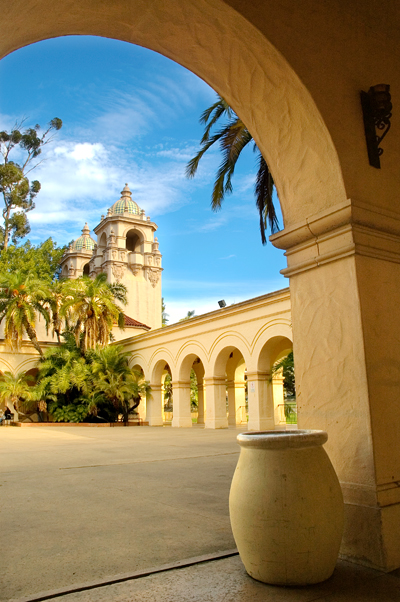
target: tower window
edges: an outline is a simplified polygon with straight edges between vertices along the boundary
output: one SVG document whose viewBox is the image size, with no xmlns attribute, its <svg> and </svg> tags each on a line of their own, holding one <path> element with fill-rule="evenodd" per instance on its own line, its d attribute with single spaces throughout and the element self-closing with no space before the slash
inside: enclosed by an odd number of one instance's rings
<svg viewBox="0 0 400 602">
<path fill-rule="evenodd" d="M 141 240 L 139 236 L 135 231 L 131 230 L 127 233 L 126 240 L 126 249 L 129 251 L 140 251 Z"/>
</svg>

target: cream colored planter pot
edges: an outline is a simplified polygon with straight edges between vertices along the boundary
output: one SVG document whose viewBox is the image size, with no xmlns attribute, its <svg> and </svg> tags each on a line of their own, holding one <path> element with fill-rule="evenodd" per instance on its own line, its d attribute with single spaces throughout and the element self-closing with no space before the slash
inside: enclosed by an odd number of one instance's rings
<svg viewBox="0 0 400 602">
<path fill-rule="evenodd" d="M 323 431 L 298 430 L 294 431 L 279 431 L 251 432 L 238 435 L 241 452 L 231 487 L 229 503 L 232 529 L 239 553 L 249 575 L 262 582 L 283 585 L 303 585 L 321 582 L 330 577 L 335 567 L 343 531 L 343 497 L 335 471 L 322 445 L 327 441 L 327 434 Z"/>
</svg>

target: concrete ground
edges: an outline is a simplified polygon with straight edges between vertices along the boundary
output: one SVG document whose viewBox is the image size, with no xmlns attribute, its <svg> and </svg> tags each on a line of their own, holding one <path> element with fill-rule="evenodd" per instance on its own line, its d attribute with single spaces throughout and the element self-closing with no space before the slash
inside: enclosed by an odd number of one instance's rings
<svg viewBox="0 0 400 602">
<path fill-rule="evenodd" d="M 230 483 L 240 452 L 235 437 L 242 429 L 214 430 L 139 427 L 119 428 L 53 427 L 30 428 L 0 427 L 1 514 L 0 535 L 1 543 L 0 600 L 22 597 L 49 590 L 196 556 L 234 548 L 228 513 L 228 498 Z"/>
<path fill-rule="evenodd" d="M 26 429 L 0 428 L 1 473 L 1 575 L 4 579 L 0 600 L 27 602 L 54 599 L 67 602 L 400 602 L 400 570 L 385 574 L 339 560 L 332 578 L 322 584 L 299 588 L 276 587 L 256 582 L 247 575 L 239 557 L 231 551 L 229 557 L 222 556 L 234 546 L 229 524 L 227 503 L 230 481 L 239 455 L 235 437 L 240 430 L 208 431 L 200 429 L 144 428 L 93 429 L 78 427 L 44 427 Z"/>
</svg>

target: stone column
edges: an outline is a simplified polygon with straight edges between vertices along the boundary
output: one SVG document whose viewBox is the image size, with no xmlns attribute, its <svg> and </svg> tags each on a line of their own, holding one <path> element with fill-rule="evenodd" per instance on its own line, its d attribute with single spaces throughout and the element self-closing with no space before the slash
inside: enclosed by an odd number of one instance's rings
<svg viewBox="0 0 400 602">
<path fill-rule="evenodd" d="M 228 380 L 226 384 L 227 389 L 228 401 L 228 410 L 229 414 L 228 417 L 228 422 L 229 426 L 236 426 L 236 414 L 235 391 L 235 384 L 233 380 Z"/>
<path fill-rule="evenodd" d="M 227 428 L 228 424 L 226 408 L 226 389 L 225 378 L 216 378 L 213 377 L 209 378 L 204 378 L 204 382 L 206 390 L 207 406 L 207 410 L 205 423 L 205 427 L 214 429 L 221 428 Z"/>
<path fill-rule="evenodd" d="M 242 424 L 247 422 L 246 415 L 246 409 L 245 386 L 245 382 L 242 380 L 234 382 L 235 413 L 236 424 Z"/>
<path fill-rule="evenodd" d="M 400 567 L 400 321 L 398 317 L 400 305 L 400 222 L 393 213 L 380 215 L 369 206 L 346 202 L 270 238 L 274 245 L 287 249 L 288 267 L 284 272 L 290 279 L 299 428 L 325 429 L 330 438 L 325 446 L 340 480 L 344 496 L 346 521 L 341 551 L 344 556 L 364 564 L 388 571 Z"/>
<path fill-rule="evenodd" d="M 147 399 L 146 410 L 146 420 L 149 424 L 149 426 L 163 426 L 163 418 L 162 414 L 163 404 L 163 396 L 162 394 L 163 388 L 161 384 L 151 385 L 151 398 Z"/>
<path fill-rule="evenodd" d="M 274 421 L 276 427 L 282 427 L 286 428 L 286 419 L 284 411 L 284 398 L 283 379 L 282 368 L 279 372 L 275 373 L 272 379 L 273 404 L 274 406 Z"/>
<path fill-rule="evenodd" d="M 204 391 L 203 384 L 198 384 L 198 413 L 197 424 L 204 424 L 204 420 L 205 416 L 204 407 Z"/>
<path fill-rule="evenodd" d="M 269 374 L 266 372 L 257 371 L 247 373 L 248 399 L 248 409 L 249 415 L 248 430 L 274 430 L 273 406 L 272 387 L 269 381 Z"/>
<path fill-rule="evenodd" d="M 173 387 L 173 412 L 172 427 L 192 427 L 190 393 L 190 380 L 188 381 L 173 381 L 172 385 Z"/>
<path fill-rule="evenodd" d="M 147 402 L 146 395 L 142 395 L 140 403 L 136 410 L 138 412 L 140 420 L 146 421 L 147 406 Z"/>
</svg>

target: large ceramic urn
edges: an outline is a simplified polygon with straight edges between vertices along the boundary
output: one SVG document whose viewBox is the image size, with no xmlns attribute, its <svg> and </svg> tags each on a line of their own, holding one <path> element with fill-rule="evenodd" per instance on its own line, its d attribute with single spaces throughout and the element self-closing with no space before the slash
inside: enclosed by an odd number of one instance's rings
<svg viewBox="0 0 400 602">
<path fill-rule="evenodd" d="M 325 431 L 294 430 L 288 431 L 249 432 L 238 435 L 241 452 L 231 487 L 229 503 L 232 530 L 240 556 L 249 575 L 262 582 L 281 585 L 303 585 L 321 582 L 330 577 L 335 567 L 343 531 L 343 499 L 338 479 L 323 445 L 328 439 Z"/>
</svg>

